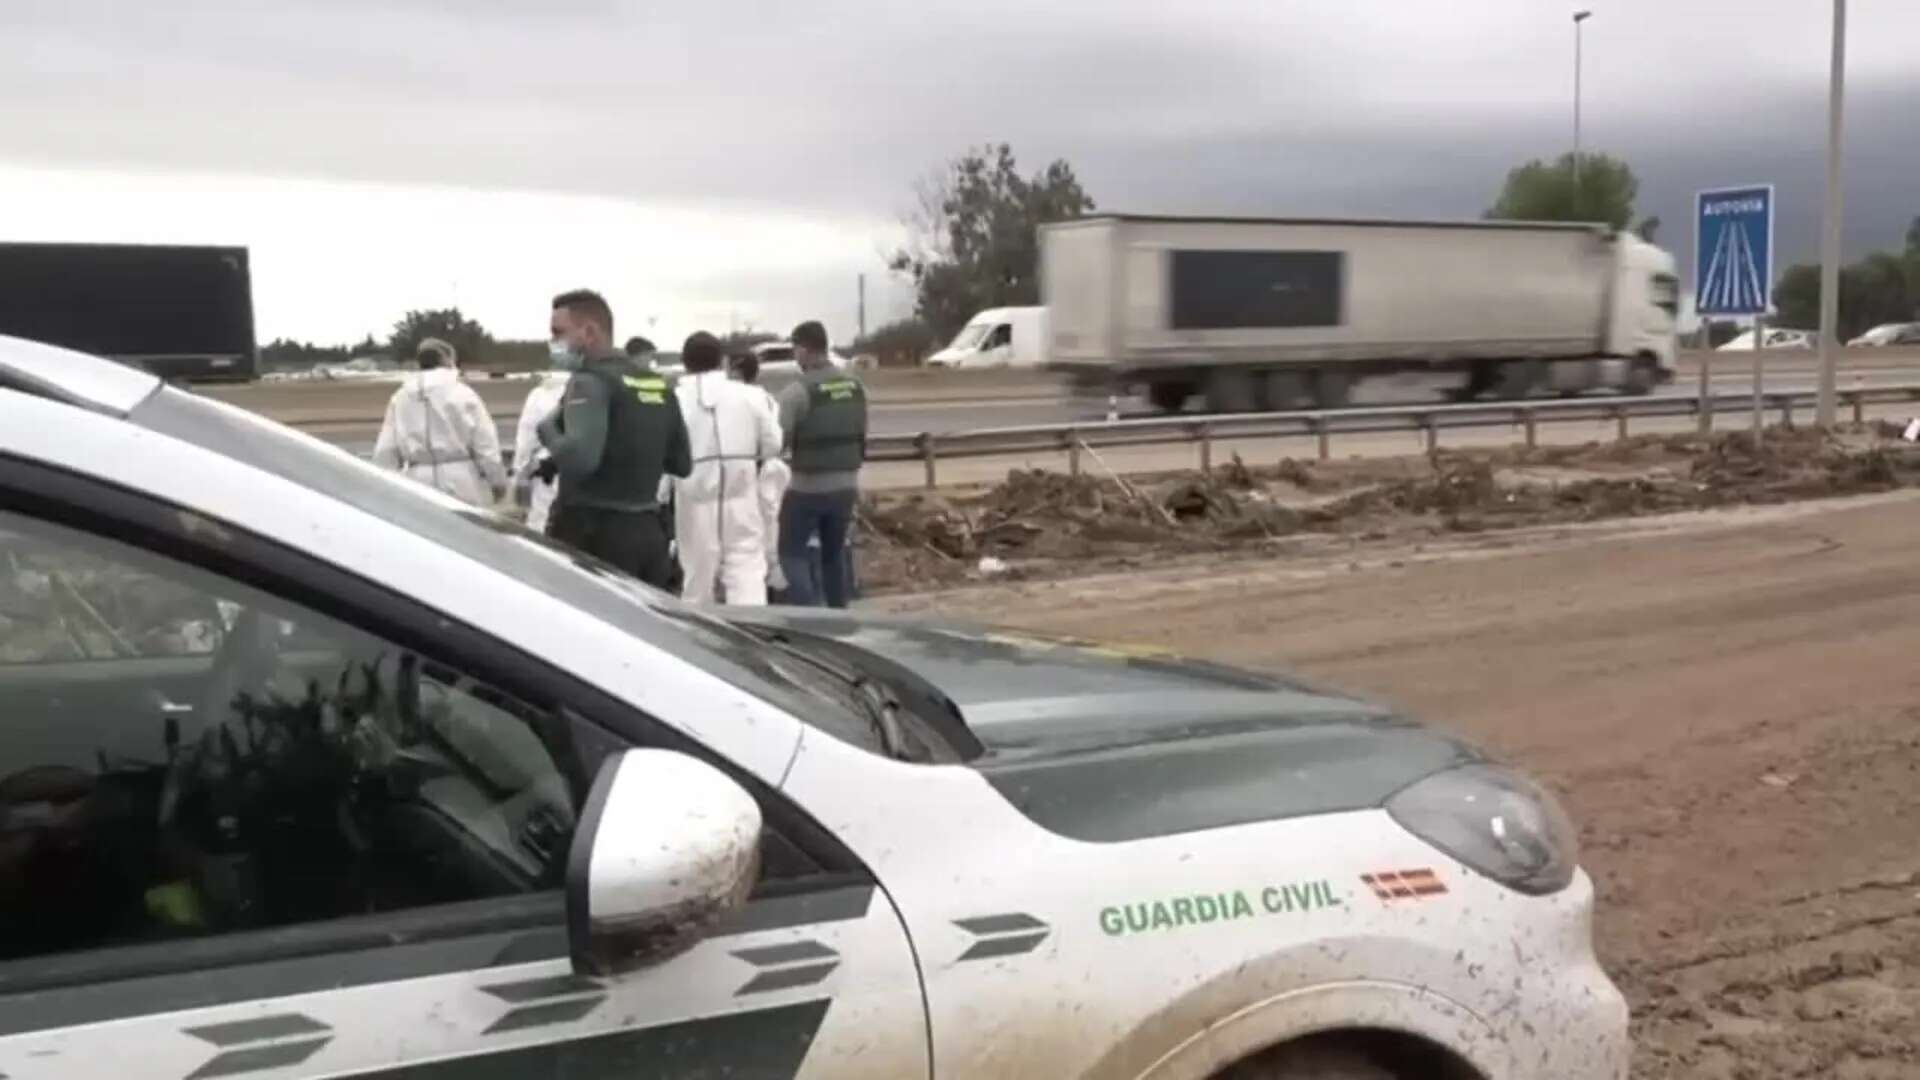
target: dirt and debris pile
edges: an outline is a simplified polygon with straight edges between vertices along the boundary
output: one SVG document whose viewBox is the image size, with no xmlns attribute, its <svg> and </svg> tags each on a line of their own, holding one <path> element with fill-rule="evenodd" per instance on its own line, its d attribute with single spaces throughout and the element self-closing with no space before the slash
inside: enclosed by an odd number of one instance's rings
<svg viewBox="0 0 1920 1080">
<path fill-rule="evenodd" d="M 1267 497 L 1263 482 L 1246 464 L 1237 462 L 1213 476 L 1190 473 L 1139 482 L 1029 470 L 1013 470 L 1004 481 L 977 495 L 870 497 L 861 510 L 867 550 L 863 552 L 863 580 L 882 588 L 887 581 L 939 583 L 960 579 L 983 557 L 999 559 L 1019 567 L 1152 552 L 1203 552 L 1223 549 L 1244 538 L 1279 536 L 1299 528 L 1300 515 Z M 866 571 L 868 561 L 882 568 L 878 575 Z"/>
<path fill-rule="evenodd" d="M 1783 428 L 1769 430 L 1757 446 L 1748 432 L 1641 437 L 1616 443 L 1493 451 L 1439 451 L 1422 458 L 1251 466 L 1237 456 L 1210 474 L 1183 472 L 1131 479 L 1017 469 L 992 488 L 966 493 L 870 496 L 862 507 L 862 580 L 872 590 L 944 585 L 976 577 L 982 557 L 1004 563 L 1012 576 L 1071 573 L 1099 564 L 1122 568 L 1148 557 L 1221 551 L 1308 533 L 1363 540 L 1518 528 L 1888 490 L 1920 483 L 1920 445 Z"/>
<path fill-rule="evenodd" d="M 897 501 L 870 500 L 864 514 L 879 541 L 907 548 L 931 549 L 941 556 L 958 561 L 971 560 L 984 555 L 1051 558 L 1071 558 L 1091 553 L 1096 542 L 1159 543 L 1179 536 L 1178 524 L 1162 514 L 1137 490 L 1131 494 L 1114 482 L 1036 470 L 1015 470 L 1004 481 L 981 494 L 968 497 L 913 496 Z"/>
</svg>

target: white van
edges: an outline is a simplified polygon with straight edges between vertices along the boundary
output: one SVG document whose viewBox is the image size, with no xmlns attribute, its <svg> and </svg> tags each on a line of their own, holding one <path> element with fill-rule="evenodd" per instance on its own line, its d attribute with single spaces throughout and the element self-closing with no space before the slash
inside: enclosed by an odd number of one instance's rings
<svg viewBox="0 0 1920 1080">
<path fill-rule="evenodd" d="M 972 318 L 947 347 L 928 359 L 929 366 L 959 368 L 1012 367 L 1039 367 L 1046 361 L 1049 335 L 1047 309 L 1042 306 L 988 309 Z"/>
</svg>

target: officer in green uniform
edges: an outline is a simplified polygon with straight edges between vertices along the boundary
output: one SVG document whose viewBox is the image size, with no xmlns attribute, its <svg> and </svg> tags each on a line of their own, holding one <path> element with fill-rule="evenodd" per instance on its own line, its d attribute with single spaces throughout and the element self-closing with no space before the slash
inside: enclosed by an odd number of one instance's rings
<svg viewBox="0 0 1920 1080">
<path fill-rule="evenodd" d="M 660 504 L 663 476 L 686 477 L 691 469 L 690 445 L 682 414 L 664 378 L 643 367 L 612 345 L 613 317 L 606 300 L 593 291 L 579 290 L 556 296 L 552 304 L 550 352 L 556 367 L 573 371 L 559 408 L 538 426 L 538 436 L 549 453 L 560 483 L 548 530 L 550 536 L 662 589 L 674 587 L 666 516 Z"/>
<path fill-rule="evenodd" d="M 791 337 L 802 377 L 782 390 L 779 402 L 792 476 L 782 504 L 779 538 L 780 562 L 789 586 L 787 602 L 799 606 L 848 607 L 851 579 L 847 544 L 858 498 L 860 469 L 864 460 L 868 420 L 867 395 L 861 380 L 832 364 L 825 328 L 817 321 L 797 325 Z M 817 537 L 821 562 L 818 596 L 807 547 Z"/>
</svg>

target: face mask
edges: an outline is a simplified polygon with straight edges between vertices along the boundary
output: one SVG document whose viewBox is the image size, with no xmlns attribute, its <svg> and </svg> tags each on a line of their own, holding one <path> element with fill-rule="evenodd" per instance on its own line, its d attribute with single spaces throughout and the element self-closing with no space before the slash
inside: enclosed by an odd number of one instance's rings
<svg viewBox="0 0 1920 1080">
<path fill-rule="evenodd" d="M 549 343 L 550 360 L 554 369 L 564 371 L 578 370 L 583 364 L 583 355 L 562 340 L 554 340 Z"/>
</svg>

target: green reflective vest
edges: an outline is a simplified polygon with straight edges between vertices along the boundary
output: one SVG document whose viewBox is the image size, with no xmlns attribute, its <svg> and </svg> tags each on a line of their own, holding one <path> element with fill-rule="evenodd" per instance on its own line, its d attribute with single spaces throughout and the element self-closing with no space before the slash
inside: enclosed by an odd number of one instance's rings
<svg viewBox="0 0 1920 1080">
<path fill-rule="evenodd" d="M 661 475 L 670 468 L 675 429 L 685 426 L 667 380 L 621 356 L 587 364 L 575 377 L 597 380 L 606 387 L 608 403 L 606 442 L 598 470 L 575 485 L 562 481 L 558 499 L 561 504 L 616 509 L 634 509 L 656 505 Z"/>
<path fill-rule="evenodd" d="M 792 434 L 792 468 L 795 473 L 856 472 L 863 464 L 867 431 L 867 401 L 864 386 L 856 377 L 837 374 L 806 383 L 810 404 Z"/>
</svg>

